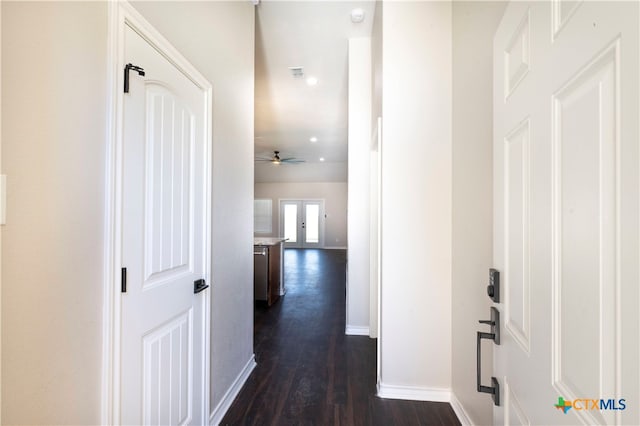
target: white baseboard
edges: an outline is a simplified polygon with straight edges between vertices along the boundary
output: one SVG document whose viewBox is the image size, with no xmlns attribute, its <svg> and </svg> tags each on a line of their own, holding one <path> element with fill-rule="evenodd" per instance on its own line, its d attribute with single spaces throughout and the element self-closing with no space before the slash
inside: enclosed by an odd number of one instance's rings
<svg viewBox="0 0 640 426">
<path fill-rule="evenodd" d="M 377 396 L 381 398 L 391 399 L 395 399 L 436 402 L 451 402 L 451 390 L 442 388 L 428 388 L 408 386 L 388 385 L 379 382 Z"/>
<path fill-rule="evenodd" d="M 209 424 L 213 426 L 217 426 L 221 421 L 253 370 L 256 366 L 255 357 L 253 354 L 247 363 L 223 397 L 219 403 L 210 415 Z"/>
<path fill-rule="evenodd" d="M 468 414 L 461 403 L 453 392 L 451 392 L 451 399 L 450 403 L 454 411 L 460 422 L 464 426 L 475 426 L 471 420 Z"/>
<path fill-rule="evenodd" d="M 370 330 L 368 326 L 356 326 L 346 325 L 345 332 L 346 335 L 354 335 L 369 336 Z"/>
<path fill-rule="evenodd" d="M 346 250 L 348 248 L 345 246 L 326 246 L 322 248 L 325 249 L 334 250 L 338 249 L 342 250 Z"/>
</svg>

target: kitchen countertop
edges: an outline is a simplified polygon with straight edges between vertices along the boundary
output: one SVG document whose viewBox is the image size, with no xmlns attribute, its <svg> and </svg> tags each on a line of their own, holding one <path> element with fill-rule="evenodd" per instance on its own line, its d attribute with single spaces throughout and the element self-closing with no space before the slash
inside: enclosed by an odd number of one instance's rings
<svg viewBox="0 0 640 426">
<path fill-rule="evenodd" d="M 258 238 L 254 238 L 254 246 L 271 246 L 276 245 L 285 241 L 286 241 L 286 239 L 281 237 L 256 237 Z"/>
</svg>

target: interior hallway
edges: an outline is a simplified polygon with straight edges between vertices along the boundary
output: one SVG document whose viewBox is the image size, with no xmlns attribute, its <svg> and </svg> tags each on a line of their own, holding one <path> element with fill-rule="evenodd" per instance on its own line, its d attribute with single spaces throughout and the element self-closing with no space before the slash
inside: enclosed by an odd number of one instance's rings
<svg viewBox="0 0 640 426">
<path fill-rule="evenodd" d="M 256 308 L 254 340 L 257 366 L 222 421 L 221 425 L 286 425 L 290 424 L 363 425 L 453 425 L 460 424 L 448 403 L 442 403 L 386 400 L 376 397 L 376 340 L 363 336 L 345 336 L 345 282 L 346 250 L 286 249 L 284 258 L 287 294 L 269 309 L 261 307 Z"/>
</svg>

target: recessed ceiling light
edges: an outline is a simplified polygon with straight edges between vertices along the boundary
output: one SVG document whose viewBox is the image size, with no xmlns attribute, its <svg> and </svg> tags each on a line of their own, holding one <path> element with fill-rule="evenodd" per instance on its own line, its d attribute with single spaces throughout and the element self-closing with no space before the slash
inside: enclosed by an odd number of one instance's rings
<svg viewBox="0 0 640 426">
<path fill-rule="evenodd" d="M 319 161 L 324 162 L 325 161 L 324 157 L 320 157 L 319 160 Z"/>
<path fill-rule="evenodd" d="M 311 137 L 310 140 L 310 142 L 314 143 L 318 141 L 317 137 L 313 136 L 315 137 Z"/>
<path fill-rule="evenodd" d="M 317 85 L 318 81 L 319 80 L 315 77 L 308 77 L 306 80 L 307 85 L 312 86 L 313 86 Z"/>
<path fill-rule="evenodd" d="M 363 9 L 359 8 L 358 8 L 351 10 L 351 21 L 354 23 L 359 23 L 363 22 L 365 17 L 365 13 Z"/>
</svg>

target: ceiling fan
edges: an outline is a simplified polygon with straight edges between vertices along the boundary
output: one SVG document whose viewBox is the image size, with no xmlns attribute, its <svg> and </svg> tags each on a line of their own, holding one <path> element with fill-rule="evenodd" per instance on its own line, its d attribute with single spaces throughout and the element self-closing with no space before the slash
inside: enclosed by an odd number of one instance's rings
<svg viewBox="0 0 640 426">
<path fill-rule="evenodd" d="M 292 164 L 295 163 L 301 163 L 305 162 L 305 160 L 297 159 L 293 157 L 287 158 L 281 158 L 279 154 L 280 154 L 280 151 L 274 150 L 274 155 L 270 158 L 257 157 L 254 161 L 267 161 L 272 163 L 278 165 L 282 163 Z"/>
</svg>

